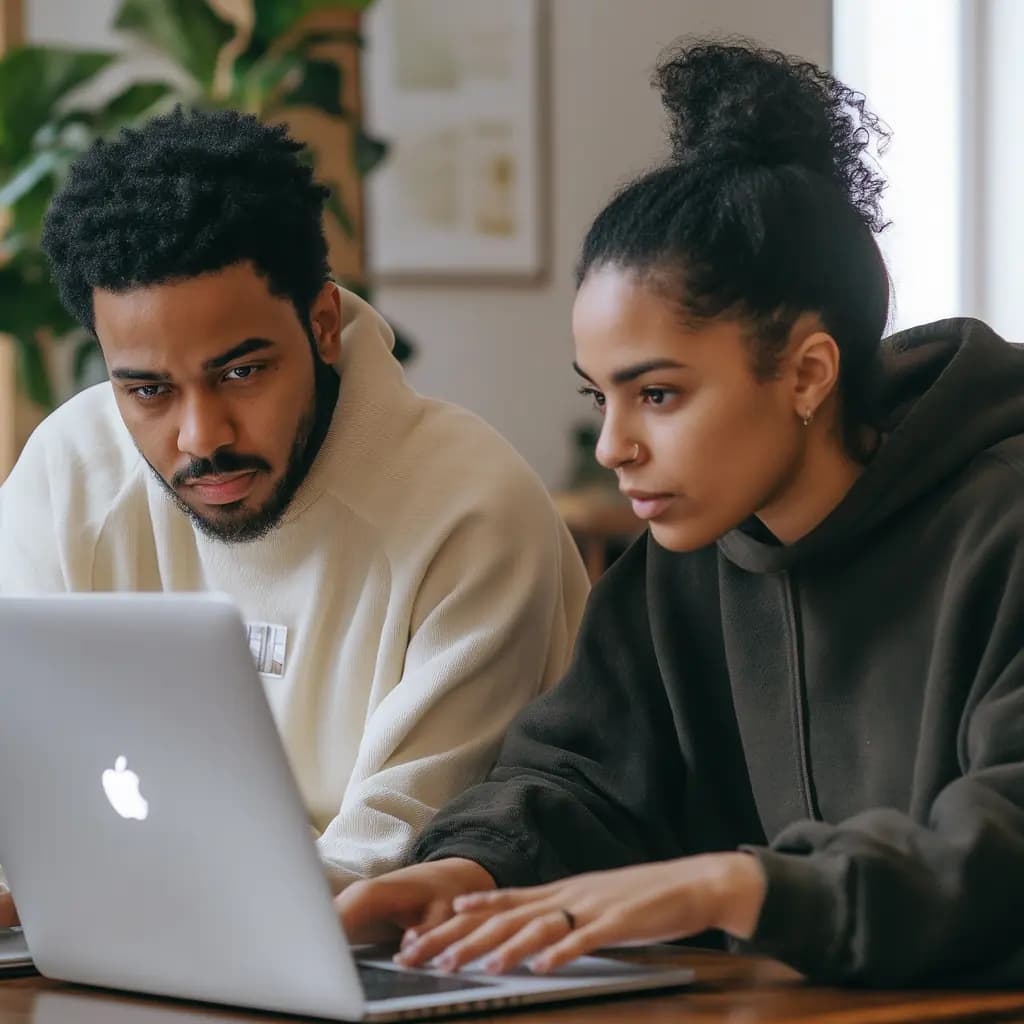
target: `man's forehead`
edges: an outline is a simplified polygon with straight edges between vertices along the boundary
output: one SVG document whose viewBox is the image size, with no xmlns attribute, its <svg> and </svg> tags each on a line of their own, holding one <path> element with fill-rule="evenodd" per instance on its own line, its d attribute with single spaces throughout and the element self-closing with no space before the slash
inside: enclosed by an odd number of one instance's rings
<svg viewBox="0 0 1024 1024">
<path fill-rule="evenodd" d="M 97 289 L 94 293 L 94 320 L 97 337 L 106 356 L 125 351 L 140 356 L 187 358 L 201 362 L 215 358 L 228 349 L 253 337 L 281 341 L 301 328 L 290 303 L 269 295 L 239 295 L 236 290 L 205 283 L 202 289 L 188 287 L 191 282 L 176 283 L 116 292 Z"/>
</svg>

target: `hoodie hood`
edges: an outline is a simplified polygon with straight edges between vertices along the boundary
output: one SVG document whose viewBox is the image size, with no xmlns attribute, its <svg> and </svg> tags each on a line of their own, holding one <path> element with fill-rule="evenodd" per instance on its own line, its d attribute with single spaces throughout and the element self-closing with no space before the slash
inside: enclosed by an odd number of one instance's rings
<svg viewBox="0 0 1024 1024">
<path fill-rule="evenodd" d="M 1006 342 L 982 322 L 969 318 L 954 318 L 916 327 L 892 336 L 882 343 L 883 377 L 882 402 L 887 438 L 841 503 L 815 529 L 792 545 L 782 546 L 758 521 L 732 530 L 718 541 L 719 549 L 732 563 L 750 572 L 783 572 L 809 557 L 838 552 L 852 544 L 955 473 L 982 452 L 1012 436 L 1024 434 L 1024 348 Z"/>
</svg>

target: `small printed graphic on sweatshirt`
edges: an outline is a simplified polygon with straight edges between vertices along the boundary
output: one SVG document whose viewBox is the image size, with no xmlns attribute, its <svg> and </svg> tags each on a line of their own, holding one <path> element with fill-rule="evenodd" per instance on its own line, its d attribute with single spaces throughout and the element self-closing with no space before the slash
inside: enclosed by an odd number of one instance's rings
<svg viewBox="0 0 1024 1024">
<path fill-rule="evenodd" d="M 258 622 L 247 624 L 248 639 L 250 648 L 259 672 L 272 677 L 280 678 L 284 676 L 287 642 L 287 627 L 276 624 Z"/>
</svg>

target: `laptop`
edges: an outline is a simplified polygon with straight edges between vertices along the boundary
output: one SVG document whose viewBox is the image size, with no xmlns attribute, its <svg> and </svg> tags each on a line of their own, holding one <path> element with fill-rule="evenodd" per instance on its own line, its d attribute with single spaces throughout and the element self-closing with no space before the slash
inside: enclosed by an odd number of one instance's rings
<svg viewBox="0 0 1024 1024">
<path fill-rule="evenodd" d="M 206 594 L 90 594 L 0 598 L 0 651 L 3 657 L 3 712 L 0 716 L 0 858 L 17 904 L 28 947 L 38 972 L 55 979 L 255 1009 L 352 1021 L 383 1021 L 682 986 L 692 982 L 692 972 L 596 957 L 579 960 L 544 978 L 524 970 L 498 979 L 470 970 L 454 975 L 397 968 L 387 956 L 360 957 L 347 941 L 332 905 L 330 890 L 238 611 L 228 598 Z"/>
<path fill-rule="evenodd" d="M 19 975 L 33 972 L 33 963 L 22 930 L 18 928 L 0 928 L 0 977 Z"/>
</svg>

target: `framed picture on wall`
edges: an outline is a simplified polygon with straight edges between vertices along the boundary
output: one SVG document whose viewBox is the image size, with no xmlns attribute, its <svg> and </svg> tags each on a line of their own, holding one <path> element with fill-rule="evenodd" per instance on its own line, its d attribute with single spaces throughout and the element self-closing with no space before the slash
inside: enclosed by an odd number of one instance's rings
<svg viewBox="0 0 1024 1024">
<path fill-rule="evenodd" d="M 377 0 L 366 15 L 364 64 L 365 108 L 369 129 L 389 143 L 388 157 L 367 181 L 367 242 L 371 276 L 385 280 L 538 279 L 545 271 L 542 137 L 544 129 L 542 0 Z"/>
</svg>

